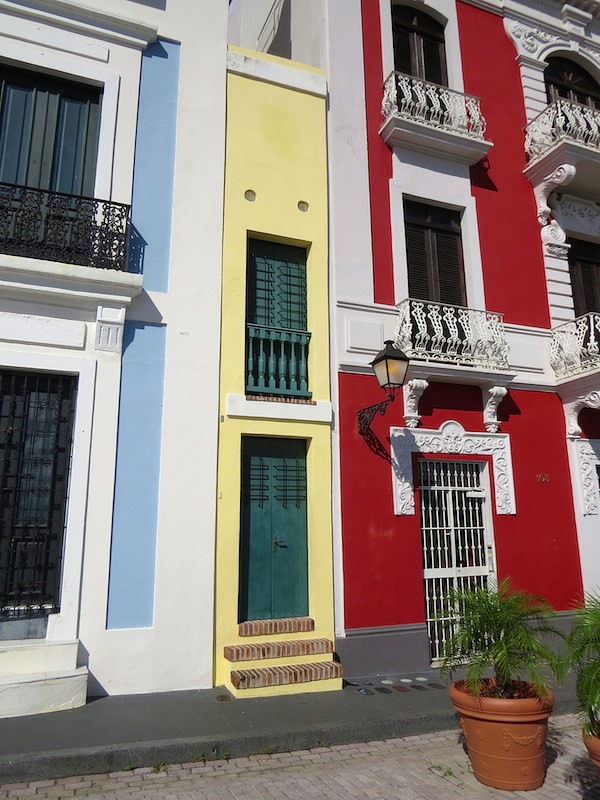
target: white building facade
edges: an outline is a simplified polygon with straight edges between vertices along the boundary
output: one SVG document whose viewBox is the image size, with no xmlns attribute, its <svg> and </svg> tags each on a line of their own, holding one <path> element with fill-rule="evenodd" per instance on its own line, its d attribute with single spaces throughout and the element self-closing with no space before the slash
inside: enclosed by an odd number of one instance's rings
<svg viewBox="0 0 600 800">
<path fill-rule="evenodd" d="M 0 3 L 0 74 L 2 81 L 0 134 L 0 386 L 3 421 L 2 468 L 3 507 L 0 537 L 0 713 L 5 716 L 71 707 L 94 695 L 211 687 L 212 673 L 214 547 L 219 338 L 227 9 L 211 3 L 168 3 L 163 0 L 110 0 L 85 6 L 66 0 Z"/>
</svg>

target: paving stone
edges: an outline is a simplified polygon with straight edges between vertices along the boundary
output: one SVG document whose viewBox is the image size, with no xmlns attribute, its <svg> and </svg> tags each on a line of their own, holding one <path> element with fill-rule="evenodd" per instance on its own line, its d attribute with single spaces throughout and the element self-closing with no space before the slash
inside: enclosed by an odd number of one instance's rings
<svg viewBox="0 0 600 800">
<path fill-rule="evenodd" d="M 34 798 L 38 800 L 67 800 L 74 797 L 89 800 L 491 800 L 600 800 L 600 777 L 587 759 L 576 716 L 551 717 L 549 733 L 550 761 L 544 786 L 532 792 L 509 792 L 492 790 L 476 781 L 456 730 L 384 741 L 314 748 L 310 750 L 203 763 L 195 762 L 168 766 L 158 773 L 147 768 L 51 781 L 0 785 L 0 798 Z"/>
</svg>

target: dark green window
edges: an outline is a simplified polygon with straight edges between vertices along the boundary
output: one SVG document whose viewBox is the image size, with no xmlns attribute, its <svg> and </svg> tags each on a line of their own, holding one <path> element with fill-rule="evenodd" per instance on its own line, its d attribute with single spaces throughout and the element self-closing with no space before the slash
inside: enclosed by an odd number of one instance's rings
<svg viewBox="0 0 600 800">
<path fill-rule="evenodd" d="M 80 196 L 93 196 L 99 133 L 101 93 L 100 89 L 3 66 L 0 70 L 0 182 Z"/>
<path fill-rule="evenodd" d="M 466 305 L 460 221 L 460 212 L 412 201 L 405 201 L 404 206 L 407 253 L 409 294 L 411 298 L 462 306 Z"/>
<path fill-rule="evenodd" d="M 552 102 L 560 97 L 572 102 L 600 108 L 600 86 L 586 70 L 568 59 L 559 57 L 548 58 L 548 64 L 544 73 L 548 103 Z"/>
<path fill-rule="evenodd" d="M 248 240 L 246 312 L 247 334 L 247 371 L 246 388 L 249 393 L 300 396 L 308 397 L 308 347 L 310 335 L 307 330 L 307 270 L 305 249 L 279 243 L 253 239 Z"/>
<path fill-rule="evenodd" d="M 570 245 L 569 256 L 569 264 L 575 312 L 576 317 L 592 312 L 600 312 L 600 244 L 574 239 L 568 241 Z"/>
<path fill-rule="evenodd" d="M 411 75 L 441 85 L 447 86 L 447 78 L 444 39 L 444 26 L 431 17 L 414 7 L 392 4 L 392 15 L 395 71 Z"/>
</svg>

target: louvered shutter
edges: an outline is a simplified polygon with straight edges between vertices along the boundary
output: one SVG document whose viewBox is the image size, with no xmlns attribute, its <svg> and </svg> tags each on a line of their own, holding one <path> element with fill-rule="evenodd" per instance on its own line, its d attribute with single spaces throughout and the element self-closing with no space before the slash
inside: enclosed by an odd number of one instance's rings
<svg viewBox="0 0 600 800">
<path fill-rule="evenodd" d="M 406 224 L 406 238 L 408 273 L 409 297 L 416 299 L 431 300 L 431 290 L 429 285 L 430 251 L 427 239 L 427 230 L 414 225 Z"/>
<path fill-rule="evenodd" d="M 306 331 L 307 323 L 306 252 L 301 248 L 266 241 L 250 239 L 249 243 L 247 293 L 247 322 L 270 327 L 302 331 Z"/>
<path fill-rule="evenodd" d="M 574 239 L 570 241 L 569 262 L 575 313 L 575 317 L 591 312 L 600 312 L 600 245 L 590 242 Z"/>
<path fill-rule="evenodd" d="M 75 195 L 92 195 L 94 189 L 100 116 L 101 90 L 5 67 L 0 69 L 0 181 Z"/>
<path fill-rule="evenodd" d="M 465 299 L 462 258 L 460 235 L 450 232 L 434 231 L 438 289 L 437 293 L 439 302 L 461 306 L 466 305 Z"/>
<path fill-rule="evenodd" d="M 441 85 L 447 85 L 445 61 L 444 44 L 431 39 L 423 38 L 422 42 L 425 79 L 434 83 Z"/>
</svg>

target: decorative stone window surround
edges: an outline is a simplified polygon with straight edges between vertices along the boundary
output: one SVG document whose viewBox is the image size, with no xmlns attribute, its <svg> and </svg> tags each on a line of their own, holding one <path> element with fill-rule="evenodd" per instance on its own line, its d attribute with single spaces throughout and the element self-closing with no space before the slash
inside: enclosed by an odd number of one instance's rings
<svg viewBox="0 0 600 800">
<path fill-rule="evenodd" d="M 583 510 L 584 516 L 600 514 L 600 494 L 598 486 L 597 468 L 600 464 L 600 440 L 576 439 L 574 443 L 577 466 L 576 472 L 580 485 Z"/>
<path fill-rule="evenodd" d="M 398 516 L 415 514 L 412 453 L 443 454 L 461 456 L 491 456 L 494 481 L 495 507 L 498 514 L 510 515 L 516 513 L 512 460 L 509 435 L 497 433 L 467 432 L 458 422 L 450 420 L 443 423 L 439 430 L 427 429 L 391 428 L 392 473 L 394 512 Z"/>
<path fill-rule="evenodd" d="M 464 94 L 464 87 L 456 6 L 453 0 L 428 0 L 427 4 L 421 1 L 418 5 L 419 10 L 429 15 L 444 25 L 444 38 L 448 83 L 449 88 Z M 380 0 L 380 11 L 382 46 L 382 83 L 394 70 L 391 0 Z"/>
<path fill-rule="evenodd" d="M 34 72 L 38 70 L 58 76 L 83 81 L 103 88 L 96 176 L 94 197 L 127 203 L 131 202 L 133 155 L 137 110 L 135 102 L 118 102 L 121 98 L 137 98 L 140 64 L 139 53 L 157 38 L 157 29 L 153 26 L 113 14 L 89 9 L 67 0 L 39 0 L 35 9 L 29 3 L 0 0 L 0 47 L 3 58 L 9 59 L 14 66 Z"/>
</svg>

